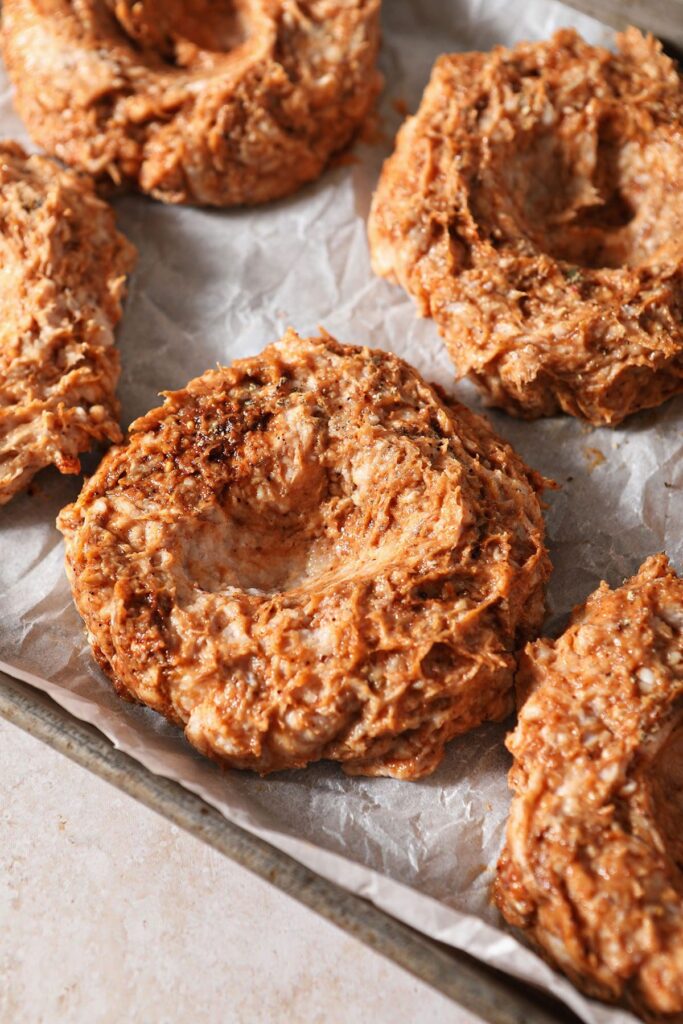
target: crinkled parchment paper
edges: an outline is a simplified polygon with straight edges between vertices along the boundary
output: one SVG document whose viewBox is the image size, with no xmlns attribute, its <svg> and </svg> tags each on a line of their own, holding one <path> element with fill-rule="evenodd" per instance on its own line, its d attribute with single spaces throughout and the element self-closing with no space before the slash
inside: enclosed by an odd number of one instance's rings
<svg viewBox="0 0 683 1024">
<path fill-rule="evenodd" d="M 58 510 L 78 493 L 79 481 L 47 470 L 38 477 L 33 495 L 20 496 L 0 511 L 0 658 L 9 671 L 41 688 L 77 716 L 96 725 L 119 746 L 155 772 L 180 781 L 239 823 L 333 880 L 362 895 L 422 931 L 554 991 L 590 1023 L 633 1019 L 584 999 L 504 929 L 488 897 L 508 807 L 503 726 L 486 726 L 454 742 L 434 776 L 416 783 L 345 778 L 336 765 L 324 764 L 262 780 L 248 773 L 221 772 L 192 752 L 180 734 L 149 711 L 119 702 L 90 657 L 64 574 L 62 541 L 53 524 Z M 453 387 L 451 366 L 432 322 L 417 319 L 410 300 L 398 289 L 372 276 L 364 226 L 372 189 L 400 120 L 397 99 L 415 110 L 434 58 L 441 52 L 544 37 L 559 26 L 574 24 L 592 41 L 611 42 L 610 31 L 548 0 L 514 4 L 501 0 L 385 0 L 382 64 L 387 84 L 381 107 L 384 140 L 356 147 L 354 162 L 344 161 L 294 197 L 257 210 L 219 212 L 169 208 L 137 197 L 116 201 L 119 224 L 141 251 L 119 335 L 123 366 L 120 388 L 124 424 L 156 404 L 159 390 L 180 387 L 213 364 L 256 352 L 290 326 L 309 333 L 320 323 L 342 340 L 389 348 L 411 361 L 426 376 Z M 679 566 L 683 552 L 681 432 L 683 401 L 637 416 L 621 429 L 590 431 L 569 417 L 528 424 L 495 413 L 495 425 L 538 470 L 560 481 L 563 489 L 550 495 L 547 518 L 554 573 L 550 587 L 550 630 L 560 628 L 572 606 L 592 591 L 602 577 L 617 585 L 650 553 L 665 549 Z M 27 141 L 3 78 L 0 82 L 1 133 Z M 466 385 L 456 389 L 468 401 L 477 401 Z"/>
</svg>

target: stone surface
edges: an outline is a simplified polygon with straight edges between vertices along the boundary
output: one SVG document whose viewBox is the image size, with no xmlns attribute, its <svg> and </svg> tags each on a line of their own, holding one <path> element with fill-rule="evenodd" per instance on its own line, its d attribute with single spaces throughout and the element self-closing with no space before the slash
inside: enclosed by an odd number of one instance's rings
<svg viewBox="0 0 683 1024">
<path fill-rule="evenodd" d="M 476 1024 L 475 1019 L 423 984 L 256 877 L 24 733 L 0 719 L 0 1024 L 171 1024 L 186 1020 L 224 1024 L 409 1024 Z"/>
</svg>

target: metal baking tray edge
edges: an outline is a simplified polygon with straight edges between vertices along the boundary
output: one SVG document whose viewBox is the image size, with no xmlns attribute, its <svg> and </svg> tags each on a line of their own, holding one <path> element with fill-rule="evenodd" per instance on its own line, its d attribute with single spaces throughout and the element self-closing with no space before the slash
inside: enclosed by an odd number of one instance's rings
<svg viewBox="0 0 683 1024">
<path fill-rule="evenodd" d="M 410 928 L 364 899 L 329 881 L 274 847 L 231 822 L 201 798 L 175 782 L 156 775 L 128 755 L 120 751 L 97 729 L 73 716 L 44 693 L 0 671 L 0 716 L 153 810 L 292 897 L 490 1024 L 569 1024 L 578 1020 L 564 1005 L 461 952 L 440 944 Z"/>
<path fill-rule="evenodd" d="M 611 27 L 621 31 L 631 24 L 652 33 L 663 41 L 666 50 L 680 61 L 683 56 L 683 0 L 561 0 L 564 4 L 601 21 Z"/>
</svg>

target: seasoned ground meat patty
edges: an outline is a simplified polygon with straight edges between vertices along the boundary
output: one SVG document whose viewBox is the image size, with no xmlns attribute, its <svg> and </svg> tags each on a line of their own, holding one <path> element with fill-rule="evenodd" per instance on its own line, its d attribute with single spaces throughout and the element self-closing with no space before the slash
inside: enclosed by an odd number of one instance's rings
<svg viewBox="0 0 683 1024">
<path fill-rule="evenodd" d="M 637 575 L 613 592 L 604 583 L 575 614 L 573 624 L 556 642 L 541 640 L 526 649 L 518 678 L 522 707 L 517 727 L 507 741 L 515 760 L 509 779 L 515 794 L 496 884 L 496 901 L 510 923 L 525 929 L 549 960 L 561 968 L 586 992 L 609 1000 L 623 1000 L 643 1016 L 683 1014 L 683 585 L 662 554 L 647 560 Z"/>
<path fill-rule="evenodd" d="M 537 491 L 542 482 L 482 420 L 422 381 L 416 371 L 390 353 L 340 345 L 328 336 L 301 339 L 292 331 L 262 354 L 204 374 L 132 425 L 128 444 L 112 450 L 58 523 L 66 541 L 68 575 L 96 657 L 122 695 L 139 699 L 184 727 L 189 741 L 216 760 L 265 773 L 324 758 L 340 760 L 349 773 L 415 778 L 434 770 L 449 738 L 509 712 L 515 649 L 541 625 L 549 564 Z"/>
<path fill-rule="evenodd" d="M 217 205 L 254 204 L 285 195 L 319 175 L 332 154 L 347 144 L 373 104 L 380 83 L 375 67 L 379 36 L 379 0 L 105 0 L 4 0 L 2 41 L 4 58 L 15 89 L 16 105 L 34 139 L 57 157 L 98 177 L 137 188 L 167 202 Z"/>
<path fill-rule="evenodd" d="M 53 463 L 62 473 L 77 473 L 80 468 L 78 455 L 97 442 L 120 440 L 115 389 L 119 373 L 119 359 L 112 331 L 120 316 L 126 274 L 133 268 L 135 249 L 115 229 L 113 210 L 95 196 L 91 182 L 59 167 L 52 159 L 26 155 L 18 145 L 8 142 L 0 143 L 0 302 L 2 314 L 0 333 L 0 505 L 26 486 L 37 471 Z"/>
<path fill-rule="evenodd" d="M 402 284 L 415 298 L 421 312 L 435 319 L 460 376 L 469 374 L 493 403 L 513 414 L 531 418 L 564 411 L 596 423 L 617 423 L 633 411 L 656 405 L 683 388 L 683 85 L 675 66 L 654 40 L 631 29 L 617 39 L 618 53 L 587 45 L 571 30 L 559 32 L 551 41 L 439 58 L 417 114 L 399 132 L 394 155 L 386 163 L 374 200 L 369 229 L 375 271 Z"/>
</svg>

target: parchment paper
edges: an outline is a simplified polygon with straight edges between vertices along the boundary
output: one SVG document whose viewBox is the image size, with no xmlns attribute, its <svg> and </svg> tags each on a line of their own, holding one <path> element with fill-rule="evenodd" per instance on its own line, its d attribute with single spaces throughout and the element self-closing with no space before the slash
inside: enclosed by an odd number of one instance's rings
<svg viewBox="0 0 683 1024">
<path fill-rule="evenodd" d="M 179 733 L 150 712 L 120 702 L 91 659 L 63 571 L 63 548 L 53 522 L 59 509 L 79 492 L 80 481 L 50 471 L 39 476 L 34 494 L 15 498 L 0 514 L 0 667 L 38 686 L 80 718 L 90 721 L 139 762 L 199 793 L 232 820 L 263 837 L 327 877 L 368 898 L 421 931 L 552 990 L 590 1024 L 634 1018 L 586 1000 L 507 932 L 490 903 L 489 888 L 507 813 L 505 726 L 486 726 L 452 744 L 437 774 L 419 783 L 345 778 L 338 766 L 325 764 L 261 780 L 251 774 L 219 771 L 192 752 Z M 256 210 L 220 212 L 170 208 L 136 197 L 116 202 L 120 226 L 141 250 L 119 335 L 123 366 L 120 388 L 124 424 L 158 403 L 157 392 L 180 386 L 215 363 L 257 352 L 290 325 L 305 333 L 322 324 L 341 340 L 390 348 L 412 362 L 427 376 L 453 388 L 452 368 L 432 322 L 417 319 L 411 302 L 399 289 L 375 278 L 370 269 L 364 224 L 371 192 L 400 120 L 395 100 L 415 110 L 434 58 L 441 52 L 544 37 L 559 26 L 575 24 L 590 41 L 611 43 L 611 31 L 549 0 L 512 4 L 505 0 L 385 0 L 382 64 L 387 86 L 381 104 L 383 141 L 356 146 L 354 163 L 344 162 L 292 198 Z M 571 607 L 589 594 L 602 577 L 617 585 L 649 554 L 664 548 L 680 566 L 683 552 L 681 432 L 683 401 L 632 418 L 623 429 L 590 431 L 569 417 L 528 424 L 494 413 L 495 426 L 535 467 L 564 485 L 551 498 L 547 518 L 554 573 L 550 587 L 549 631 L 560 629 Z M 0 83 L 0 130 L 27 142 L 3 77 Z M 478 404 L 471 388 L 454 389 L 467 401 Z"/>
</svg>

